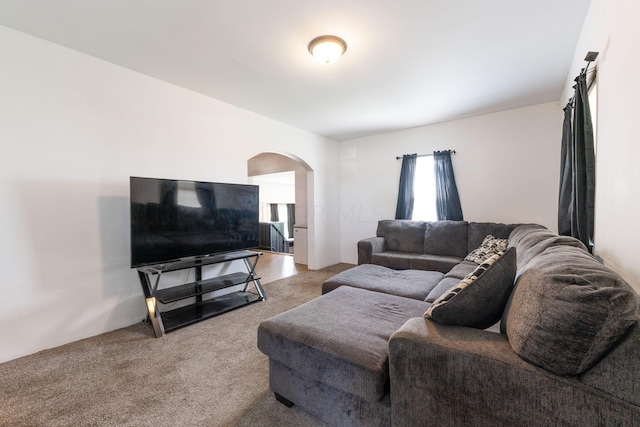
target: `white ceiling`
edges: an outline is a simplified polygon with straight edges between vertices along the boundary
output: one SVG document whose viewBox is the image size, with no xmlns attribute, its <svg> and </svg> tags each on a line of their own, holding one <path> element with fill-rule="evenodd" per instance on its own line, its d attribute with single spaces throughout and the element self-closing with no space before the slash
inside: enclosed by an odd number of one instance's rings
<svg viewBox="0 0 640 427">
<path fill-rule="evenodd" d="M 56 43 L 301 128 L 340 140 L 535 104 L 559 100 L 569 72 L 574 50 L 590 0 L 327 0 L 319 1 L 277 0 L 0 0 L 0 24 Z M 338 35 L 348 43 L 347 52 L 339 62 L 331 65 L 317 64 L 307 51 L 308 41 L 322 34 Z"/>
</svg>

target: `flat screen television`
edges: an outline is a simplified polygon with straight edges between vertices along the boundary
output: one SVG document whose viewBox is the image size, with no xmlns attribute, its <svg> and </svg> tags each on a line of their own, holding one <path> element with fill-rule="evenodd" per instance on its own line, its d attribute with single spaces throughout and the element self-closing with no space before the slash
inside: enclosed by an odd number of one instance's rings
<svg viewBox="0 0 640 427">
<path fill-rule="evenodd" d="M 250 185 L 136 177 L 130 177 L 131 259 L 131 268 L 197 257 L 201 257 L 223 252 L 254 248 L 258 246 L 259 218 L 258 186 Z"/>
</svg>

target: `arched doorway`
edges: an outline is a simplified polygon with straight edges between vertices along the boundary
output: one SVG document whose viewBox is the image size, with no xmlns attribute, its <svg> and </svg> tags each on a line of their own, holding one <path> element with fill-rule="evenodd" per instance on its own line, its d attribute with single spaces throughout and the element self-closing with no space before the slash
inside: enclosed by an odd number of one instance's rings
<svg viewBox="0 0 640 427">
<path fill-rule="evenodd" d="M 313 171 L 309 165 L 297 156 L 288 153 L 278 152 L 263 152 L 253 157 L 248 160 L 248 177 L 252 177 L 289 172 L 293 172 L 294 177 L 295 211 L 295 222 L 293 226 L 293 234 L 294 258 L 296 263 L 308 265 L 313 265 L 314 254 L 313 245 L 314 226 L 312 221 L 313 215 Z"/>
</svg>

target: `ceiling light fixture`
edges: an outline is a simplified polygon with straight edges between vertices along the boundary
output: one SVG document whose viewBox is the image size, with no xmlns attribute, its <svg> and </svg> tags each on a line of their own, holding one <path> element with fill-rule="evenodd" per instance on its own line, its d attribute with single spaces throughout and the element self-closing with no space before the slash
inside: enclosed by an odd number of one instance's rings
<svg viewBox="0 0 640 427">
<path fill-rule="evenodd" d="M 342 39 L 338 37 L 329 35 L 325 35 L 323 36 L 317 37 L 310 42 L 308 46 L 309 52 L 315 57 L 317 61 L 325 64 L 329 64 L 338 61 L 347 48 L 346 42 Z"/>
</svg>

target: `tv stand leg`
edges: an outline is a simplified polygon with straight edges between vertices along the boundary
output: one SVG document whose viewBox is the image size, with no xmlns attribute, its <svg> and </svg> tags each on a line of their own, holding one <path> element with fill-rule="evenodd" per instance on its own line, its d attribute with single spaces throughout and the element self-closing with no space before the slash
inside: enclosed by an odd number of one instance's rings
<svg viewBox="0 0 640 427">
<path fill-rule="evenodd" d="M 155 337 L 158 338 L 164 336 L 165 334 L 164 326 L 157 305 L 157 301 L 154 295 L 153 289 L 148 277 L 145 273 L 138 271 L 139 278 L 141 283 L 142 289 L 145 296 L 145 300 L 148 312 L 148 318 L 153 328 Z"/>
<path fill-rule="evenodd" d="M 267 299 L 266 295 L 259 279 L 255 271 L 256 266 L 262 253 L 258 253 L 255 257 L 255 261 L 252 263 L 248 258 L 244 258 L 243 260 L 251 278 L 254 284 L 256 290 L 263 301 L 266 301 Z M 246 284 L 245 289 L 246 291 Z"/>
<path fill-rule="evenodd" d="M 274 393 L 277 401 L 283 404 L 287 407 L 289 408 L 293 406 L 294 404 L 294 403 L 277 393 Z"/>
<path fill-rule="evenodd" d="M 150 298 L 146 298 L 146 303 L 148 310 L 148 316 L 154 330 L 154 334 L 156 338 L 162 337 L 165 333 L 160 314 L 157 308 L 157 302 L 155 297 Z"/>
</svg>

